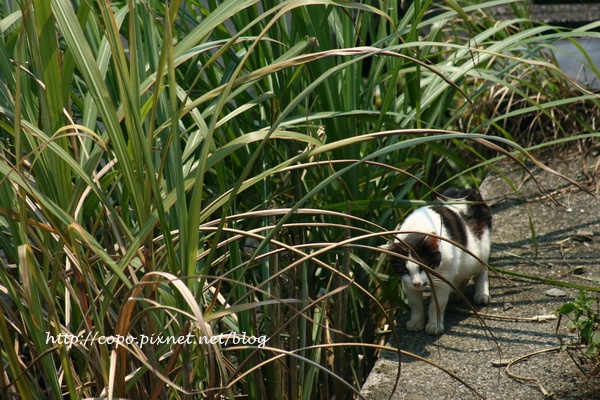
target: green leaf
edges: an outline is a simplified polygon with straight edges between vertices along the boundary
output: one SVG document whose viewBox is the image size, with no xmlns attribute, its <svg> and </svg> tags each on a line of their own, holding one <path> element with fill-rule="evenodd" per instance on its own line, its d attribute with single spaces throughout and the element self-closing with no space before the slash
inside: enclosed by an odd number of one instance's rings
<svg viewBox="0 0 600 400">
<path fill-rule="evenodd" d="M 570 302 L 564 304 L 558 309 L 558 313 L 561 315 L 567 315 L 571 313 L 575 310 L 576 306 L 574 303 Z"/>
</svg>

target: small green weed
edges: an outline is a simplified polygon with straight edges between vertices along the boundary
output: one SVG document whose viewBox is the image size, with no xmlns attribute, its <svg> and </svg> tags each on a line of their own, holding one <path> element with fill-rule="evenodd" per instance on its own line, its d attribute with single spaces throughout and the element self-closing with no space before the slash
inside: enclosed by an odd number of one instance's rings
<svg viewBox="0 0 600 400">
<path fill-rule="evenodd" d="M 573 333 L 577 333 L 580 339 L 580 343 L 586 347 L 583 353 L 595 366 L 595 371 L 600 363 L 600 303 L 598 298 L 588 298 L 583 290 L 579 295 L 574 301 L 563 304 L 557 311 L 559 318 L 559 327 L 563 316 L 571 316 L 572 320 L 568 323 L 567 328 Z"/>
</svg>

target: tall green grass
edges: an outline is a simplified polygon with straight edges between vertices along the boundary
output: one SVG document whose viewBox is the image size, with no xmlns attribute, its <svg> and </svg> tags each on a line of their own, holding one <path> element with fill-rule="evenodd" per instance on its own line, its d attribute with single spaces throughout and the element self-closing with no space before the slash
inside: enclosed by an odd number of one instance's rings
<svg viewBox="0 0 600 400">
<path fill-rule="evenodd" d="M 70 397 L 189 398 L 245 395 L 249 398 L 347 398 L 359 388 L 373 360 L 380 327 L 393 324 L 390 298 L 399 299 L 398 288 L 388 277 L 379 247 L 408 209 L 441 185 L 477 185 L 487 166 L 485 149 L 524 152 L 507 129 L 497 129 L 505 116 L 489 114 L 498 87 L 521 99 L 517 115 L 551 114 L 583 100 L 597 102 L 596 96 L 577 88 L 558 103 L 550 90 L 543 101 L 523 90 L 548 89 L 519 70 L 554 75 L 556 88 L 567 80 L 541 53 L 556 38 L 595 34 L 590 26 L 569 33 L 533 26 L 520 19 L 496 23 L 484 12 L 491 3 L 461 8 L 451 0 L 439 4 L 442 13 L 430 14 L 433 1 L 416 1 L 405 11 L 394 2 L 278 1 L 129 1 L 5 0 L 0 3 L 0 217 L 3 264 L 0 270 L 0 333 L 2 362 L 6 367 L 0 382 L 0 397 L 33 399 Z M 213 343 L 139 343 L 144 339 L 188 336 Z M 105 338 L 135 338 L 139 342 L 116 345 Z M 260 347 L 249 338 L 269 339 Z"/>
</svg>

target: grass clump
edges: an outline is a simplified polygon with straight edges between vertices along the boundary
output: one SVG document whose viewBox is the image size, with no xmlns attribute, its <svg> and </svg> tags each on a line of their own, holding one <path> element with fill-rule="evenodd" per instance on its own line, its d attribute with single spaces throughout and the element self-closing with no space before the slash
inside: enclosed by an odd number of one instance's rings
<svg viewBox="0 0 600 400">
<path fill-rule="evenodd" d="M 559 327 L 562 323 L 563 318 L 567 318 L 566 327 L 571 333 L 577 334 L 581 347 L 577 347 L 579 360 L 574 360 L 583 372 L 592 376 L 596 375 L 600 373 L 600 303 L 597 297 L 589 298 L 584 291 L 580 291 L 579 295 L 572 301 L 562 305 L 557 311 L 560 318 L 558 323 Z M 574 347 L 568 347 L 570 352 L 575 352 Z"/>
</svg>

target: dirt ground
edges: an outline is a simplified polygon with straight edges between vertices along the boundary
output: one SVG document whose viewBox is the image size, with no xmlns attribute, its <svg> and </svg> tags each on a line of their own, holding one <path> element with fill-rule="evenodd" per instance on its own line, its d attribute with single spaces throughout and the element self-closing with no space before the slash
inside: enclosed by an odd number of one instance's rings
<svg viewBox="0 0 600 400">
<path fill-rule="evenodd" d="M 492 299 L 490 306 L 477 308 L 486 326 L 477 318 L 462 311 L 468 306 L 454 303 L 446 313 L 447 331 L 437 338 L 420 332 L 407 332 L 404 328 L 406 316 L 399 320 L 399 348 L 426 358 L 447 371 L 403 355 L 401 364 L 396 353 L 382 352 L 361 392 L 368 399 L 491 399 L 600 399 L 600 376 L 591 379 L 579 369 L 582 358 L 577 351 L 559 351 L 561 344 L 559 337 L 566 343 L 576 343 L 579 339 L 565 328 L 568 321 L 548 320 L 541 316 L 552 315 L 562 304 L 575 298 L 580 291 L 493 272 L 490 282 Z M 600 174 L 600 157 L 595 154 L 582 155 L 578 152 L 572 152 L 563 159 L 553 158 L 545 164 L 579 183 L 595 195 L 586 193 L 564 179 L 548 173 L 531 163 L 527 163 L 538 182 L 553 195 L 554 201 L 543 195 L 534 179 L 513 161 L 504 161 L 496 165 L 498 170 L 490 174 L 481 187 L 482 195 L 491 207 L 494 215 L 493 241 L 490 265 L 507 271 L 596 288 L 600 287 L 600 195 L 597 190 Z M 506 363 L 526 357 L 510 366 L 511 378 L 506 370 Z M 472 389 L 450 377 L 448 372 L 458 376 Z M 560 297 L 552 297 L 547 292 L 551 289 L 559 290 Z M 401 372 L 395 388 L 399 367 Z"/>
</svg>

